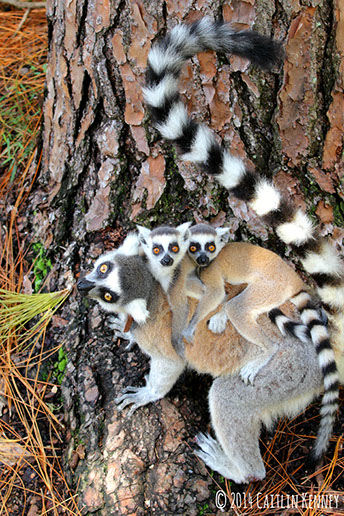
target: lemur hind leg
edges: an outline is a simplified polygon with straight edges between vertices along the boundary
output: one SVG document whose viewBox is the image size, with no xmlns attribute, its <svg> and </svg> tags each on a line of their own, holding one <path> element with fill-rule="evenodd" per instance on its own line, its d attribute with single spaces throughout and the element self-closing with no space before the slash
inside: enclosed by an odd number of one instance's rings
<svg viewBox="0 0 344 516">
<path fill-rule="evenodd" d="M 240 397 L 241 390 L 247 388 L 236 375 L 235 382 L 227 377 L 217 378 L 214 382 L 209 393 L 209 403 L 213 428 L 217 437 L 217 441 L 208 436 L 199 436 L 197 441 L 202 451 L 198 454 L 210 468 L 218 472 L 226 478 L 233 480 L 237 483 L 246 483 L 251 481 L 260 480 L 265 477 L 265 469 L 259 449 L 259 438 L 261 427 L 261 422 L 257 413 L 253 408 L 245 406 Z"/>
<path fill-rule="evenodd" d="M 178 355 L 182 358 L 184 358 L 185 346 L 184 348 L 183 338 L 182 334 L 187 325 L 189 310 L 188 298 L 184 295 L 180 295 L 177 302 L 174 298 L 173 302 L 170 302 L 170 306 L 172 311 L 172 328 L 171 341 L 174 348 Z"/>
<path fill-rule="evenodd" d="M 228 318 L 240 334 L 250 342 L 257 345 L 264 351 L 270 353 L 277 348 L 274 344 L 262 329 L 256 320 L 259 314 L 269 311 L 271 304 L 271 300 L 265 303 L 261 295 L 260 289 L 258 285 L 248 285 L 242 292 L 228 301 L 224 306 Z"/>
<path fill-rule="evenodd" d="M 192 343 L 196 327 L 199 322 L 204 318 L 212 311 L 216 309 L 226 296 L 226 294 L 222 278 L 219 279 L 218 284 L 212 285 L 212 287 L 207 289 L 203 296 L 202 296 L 190 321 L 189 324 L 182 334 L 187 342 Z"/>
<path fill-rule="evenodd" d="M 242 383 L 238 375 L 221 376 L 215 379 L 209 393 L 209 404 L 212 424 L 217 440 L 201 438 L 200 447 L 203 452 L 201 456 L 208 466 L 238 483 L 244 483 L 265 478 L 265 469 L 259 447 L 259 438 L 262 425 L 271 426 L 274 420 L 285 415 L 292 417 L 303 410 L 320 391 L 322 384 L 322 378 L 313 344 L 307 344 L 300 346 L 299 342 L 286 339 L 282 347 L 273 357 L 269 364 L 258 375 L 254 386 Z"/>
<path fill-rule="evenodd" d="M 265 300 L 266 293 L 262 291 L 262 287 L 257 285 L 251 284 L 246 287 L 242 292 L 227 302 L 224 306 L 227 316 L 230 321 L 239 333 L 250 342 L 258 346 L 262 352 L 255 360 L 250 362 L 243 367 L 241 371 L 241 377 L 245 383 L 253 383 L 255 377 L 258 373 L 270 360 L 277 347 L 265 333 L 256 320 L 259 314 L 269 310 L 271 306 L 271 300 Z"/>
</svg>

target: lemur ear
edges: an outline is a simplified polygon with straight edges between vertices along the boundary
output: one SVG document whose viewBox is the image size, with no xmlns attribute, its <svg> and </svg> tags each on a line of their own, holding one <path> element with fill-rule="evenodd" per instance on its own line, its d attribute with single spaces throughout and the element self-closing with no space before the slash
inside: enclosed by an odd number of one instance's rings
<svg viewBox="0 0 344 516">
<path fill-rule="evenodd" d="M 139 236 L 137 233 L 132 232 L 127 235 L 127 236 L 118 250 L 121 254 L 123 254 L 127 256 L 130 256 L 138 254 L 139 250 L 140 243 Z"/>
<path fill-rule="evenodd" d="M 136 225 L 138 226 L 136 226 L 139 233 L 139 238 L 140 242 L 144 245 L 146 245 L 151 233 L 151 230 L 142 226 Z"/>
<path fill-rule="evenodd" d="M 220 237 L 222 241 L 227 243 L 229 239 L 230 228 L 216 228 L 216 232 L 219 237 Z"/>
<path fill-rule="evenodd" d="M 177 226 L 176 230 L 180 233 L 184 240 L 186 240 L 190 237 L 190 233 L 189 228 L 192 224 L 192 222 L 187 222 Z"/>
</svg>

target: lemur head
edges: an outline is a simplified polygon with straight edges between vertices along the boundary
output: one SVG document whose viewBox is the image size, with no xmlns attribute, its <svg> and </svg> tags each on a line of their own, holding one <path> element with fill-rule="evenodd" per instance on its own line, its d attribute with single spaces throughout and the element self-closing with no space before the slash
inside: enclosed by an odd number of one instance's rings
<svg viewBox="0 0 344 516">
<path fill-rule="evenodd" d="M 124 313 L 132 316 L 134 320 L 139 324 L 143 324 L 149 315 L 147 304 L 153 289 L 153 278 L 147 266 L 143 257 L 138 254 L 139 246 L 138 235 L 130 234 L 126 239 L 121 247 L 114 251 L 103 255 L 98 258 L 91 273 L 88 274 L 77 282 L 77 287 L 81 295 L 96 300 L 105 311 L 115 313 Z"/>
<path fill-rule="evenodd" d="M 211 261 L 215 259 L 218 254 L 228 241 L 229 237 L 229 228 L 214 228 L 210 225 L 201 223 L 190 228 L 190 238 L 188 252 L 189 256 L 201 267 L 206 267 Z"/>
<path fill-rule="evenodd" d="M 162 267 L 170 270 L 175 268 L 180 262 L 187 252 L 190 234 L 189 228 L 192 222 L 187 222 L 175 228 L 165 226 L 161 226 L 151 231 L 149 229 L 139 226 L 137 226 L 139 233 L 139 238 L 143 249 L 150 263 L 152 270 Z"/>
</svg>

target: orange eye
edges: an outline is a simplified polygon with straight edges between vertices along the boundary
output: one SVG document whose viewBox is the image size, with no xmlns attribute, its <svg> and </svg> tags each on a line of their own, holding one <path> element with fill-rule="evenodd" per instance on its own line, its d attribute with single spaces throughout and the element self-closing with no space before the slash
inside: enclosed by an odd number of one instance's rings
<svg viewBox="0 0 344 516">
<path fill-rule="evenodd" d="M 160 248 L 158 247 L 154 247 L 153 249 L 153 253 L 157 255 L 160 253 Z"/>
<path fill-rule="evenodd" d="M 108 268 L 109 267 L 105 264 L 102 264 L 99 269 L 102 274 L 103 272 L 103 274 L 107 272 Z"/>
<path fill-rule="evenodd" d="M 215 250 L 215 245 L 209 245 L 208 249 L 210 252 L 214 252 Z"/>
<path fill-rule="evenodd" d="M 189 248 L 190 252 L 192 252 L 192 253 L 196 252 L 197 249 L 196 246 L 191 245 Z"/>
<path fill-rule="evenodd" d="M 112 301 L 112 295 L 108 292 L 107 291 L 104 295 L 104 299 L 109 302 Z"/>
<path fill-rule="evenodd" d="M 172 248 L 172 252 L 177 253 L 179 251 L 179 247 L 177 246 L 173 246 Z"/>
</svg>

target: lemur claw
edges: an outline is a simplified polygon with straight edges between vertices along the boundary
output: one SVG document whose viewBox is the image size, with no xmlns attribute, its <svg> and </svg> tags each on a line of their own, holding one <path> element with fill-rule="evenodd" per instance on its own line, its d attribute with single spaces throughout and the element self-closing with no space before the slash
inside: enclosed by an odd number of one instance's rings
<svg viewBox="0 0 344 516">
<path fill-rule="evenodd" d="M 157 399 L 156 395 L 150 389 L 147 385 L 146 386 L 140 387 L 128 386 L 123 389 L 120 395 L 114 400 L 117 406 L 116 408 L 118 412 L 121 411 L 128 406 L 132 404 L 132 406 L 125 417 L 130 418 L 136 409 L 149 403 Z"/>
<path fill-rule="evenodd" d="M 272 354 L 262 356 L 247 363 L 240 371 L 240 376 L 243 381 L 246 385 L 253 385 L 255 379 L 257 375 L 264 366 L 271 360 Z"/>
</svg>

